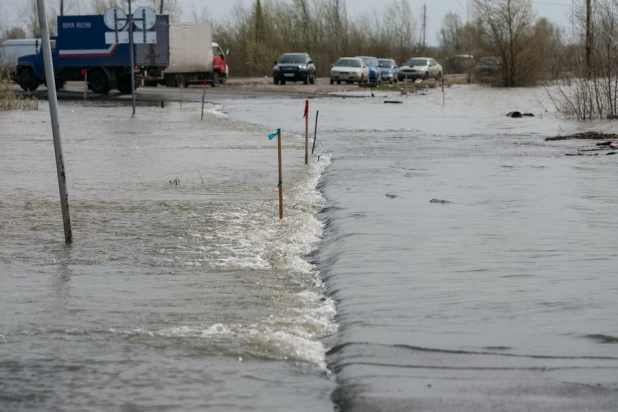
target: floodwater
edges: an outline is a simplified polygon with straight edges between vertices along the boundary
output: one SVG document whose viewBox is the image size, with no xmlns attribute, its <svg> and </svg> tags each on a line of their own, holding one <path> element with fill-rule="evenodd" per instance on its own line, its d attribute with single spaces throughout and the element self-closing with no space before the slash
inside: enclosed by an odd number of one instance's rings
<svg viewBox="0 0 618 412">
<path fill-rule="evenodd" d="M 325 349 L 321 340 L 336 330 L 334 301 L 326 299 L 317 270 L 302 257 L 314 250 L 324 231 L 317 214 L 325 202 L 315 187 L 326 161 L 305 170 L 301 156 L 304 151 L 300 138 L 286 135 L 285 169 L 286 219 L 280 223 L 277 202 L 277 143 L 266 138 L 273 130 L 234 124 L 212 111 L 200 122 L 200 106 L 139 107 L 136 119 L 130 119 L 131 107 L 82 106 L 78 103 L 61 105 L 63 141 L 74 237 L 74 246 L 65 247 L 47 105 L 36 112 L 1 113 L 0 204 L 0 411 L 33 410 L 50 411 L 265 410 L 296 411 L 333 410 L 330 395 L 336 385 L 325 363 Z"/>
<path fill-rule="evenodd" d="M 75 242 L 70 248 L 64 246 L 47 106 L 36 112 L 0 113 L 0 191 L 0 410 L 91 411 L 213 410 L 348 411 L 614 411 L 618 409 L 618 321 L 616 157 L 565 157 L 589 141 L 543 142 L 543 137 L 593 128 L 612 132 L 612 123 L 578 124 L 557 119 L 542 90 L 496 90 L 462 86 L 448 89 L 445 108 L 438 90 L 407 96 L 362 93 L 311 101 L 311 111 L 320 110 L 317 152 L 304 167 L 303 101 L 291 99 L 224 100 L 199 121 L 199 105 L 138 108 L 138 116 L 131 120 L 129 107 L 62 104 L 62 129 Z M 265 137 L 280 126 L 284 133 L 285 220 L 277 219 L 277 144 Z M 535 113 L 535 118 L 511 119 L 503 115 L 513 110 Z M 402 105 L 383 104 L 384 98 L 402 100 Z"/>
<path fill-rule="evenodd" d="M 313 101 L 313 109 L 320 110 L 319 138 L 332 161 L 319 186 L 328 202 L 319 217 L 325 225 L 324 238 L 313 258 L 327 287 L 327 295 L 336 301 L 338 331 L 327 339 L 329 368 L 335 373 L 338 384 L 333 400 L 345 411 L 618 411 L 618 275 L 617 165 L 615 156 L 565 157 L 590 141 L 546 142 L 542 138 L 593 127 L 607 132 L 617 127 L 609 123 L 579 125 L 557 119 L 543 90 L 491 90 L 473 87 L 448 88 L 445 108 L 438 90 L 427 91 L 425 95 L 386 97 L 404 102 L 397 105 L 383 104 L 384 96 Z M 238 102 L 229 109 L 231 117 L 298 131 L 297 108 L 287 105 L 280 109 L 258 102 Z M 535 113 L 535 118 L 514 119 L 503 116 L 513 110 Z"/>
</svg>

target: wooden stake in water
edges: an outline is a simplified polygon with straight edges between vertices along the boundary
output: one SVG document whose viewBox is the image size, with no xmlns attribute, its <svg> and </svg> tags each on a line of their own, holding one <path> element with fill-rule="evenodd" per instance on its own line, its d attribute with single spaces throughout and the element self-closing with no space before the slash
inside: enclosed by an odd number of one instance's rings
<svg viewBox="0 0 618 412">
<path fill-rule="evenodd" d="M 203 82 L 203 90 L 202 103 L 202 107 L 201 120 L 203 120 L 204 114 L 205 96 L 206 90 L 206 86 L 207 82 L 205 79 Z"/>
<path fill-rule="evenodd" d="M 58 108 L 51 49 L 45 5 L 44 0 L 37 0 L 38 15 L 40 28 L 43 54 L 50 112 L 55 153 L 60 195 L 65 237 L 65 244 L 72 244 L 72 232 L 70 218 L 68 199 L 68 194 L 66 188 L 66 177 L 61 142 L 61 137 L 58 116 Z"/>
<path fill-rule="evenodd" d="M 305 136 L 305 165 L 308 165 L 308 161 L 309 157 L 308 153 L 309 137 L 309 100 L 306 100 L 304 115 L 305 121 L 305 127 L 306 131 Z"/>
<path fill-rule="evenodd" d="M 278 131 L 278 161 L 279 191 L 279 203 L 280 219 L 283 219 L 283 189 L 282 156 L 282 134 L 280 128 Z"/>
<path fill-rule="evenodd" d="M 443 107 L 445 107 L 445 80 L 443 75 L 441 79 L 441 84 L 443 96 Z"/>
<path fill-rule="evenodd" d="M 314 153 L 317 137 L 317 129 L 318 125 L 319 111 L 317 111 L 316 114 L 315 128 L 313 145 L 312 150 L 312 154 Z"/>
</svg>

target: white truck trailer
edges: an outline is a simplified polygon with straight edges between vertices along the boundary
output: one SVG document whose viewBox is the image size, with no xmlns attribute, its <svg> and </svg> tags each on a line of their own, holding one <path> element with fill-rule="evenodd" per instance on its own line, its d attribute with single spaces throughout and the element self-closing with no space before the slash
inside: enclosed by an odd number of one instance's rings
<svg viewBox="0 0 618 412">
<path fill-rule="evenodd" d="M 170 43 L 170 58 L 169 65 L 163 72 L 164 83 L 168 87 L 179 87 L 181 84 L 186 87 L 190 84 L 201 84 L 205 81 L 214 87 L 226 81 L 227 69 L 225 54 L 217 52 L 217 56 L 213 52 L 214 48 L 220 50 L 219 46 L 214 46 L 212 42 L 212 31 L 210 23 L 176 23 L 169 26 Z"/>
</svg>

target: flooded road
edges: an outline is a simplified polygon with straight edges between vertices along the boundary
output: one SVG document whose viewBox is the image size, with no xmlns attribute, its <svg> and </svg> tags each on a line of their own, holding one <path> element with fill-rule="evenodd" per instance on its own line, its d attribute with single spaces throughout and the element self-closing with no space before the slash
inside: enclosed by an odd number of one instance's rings
<svg viewBox="0 0 618 412">
<path fill-rule="evenodd" d="M 325 364 L 323 338 L 335 331 L 333 302 L 325 297 L 317 271 L 302 258 L 316 247 L 324 229 L 316 216 L 325 201 L 315 188 L 326 162 L 306 170 L 302 164 L 303 147 L 297 137 L 287 136 L 285 161 L 286 219 L 279 223 L 277 203 L 277 144 L 267 139 L 270 129 L 233 124 L 212 111 L 202 123 L 198 105 L 169 106 L 165 109 L 138 107 L 138 117 L 130 119 L 130 107 L 85 106 L 70 103 L 61 105 L 63 141 L 75 244 L 64 247 L 53 151 L 46 104 L 37 112 L 0 113 L 2 151 L 0 155 L 0 275 L 0 411 L 32 410 L 61 411 L 245 410 L 332 411 L 331 393 L 336 386 Z"/>
<path fill-rule="evenodd" d="M 613 156 L 573 158 L 564 154 L 590 142 L 544 142 L 542 138 L 593 127 L 607 132 L 617 127 L 610 123 L 580 125 L 558 120 L 550 111 L 542 90 L 491 90 L 463 87 L 448 89 L 445 109 L 439 92 L 430 90 L 424 95 L 387 98 L 404 101 L 399 105 L 384 105 L 384 96 L 313 101 L 313 108 L 320 110 L 320 137 L 324 150 L 332 154 L 332 162 L 319 185 L 328 201 L 320 216 L 327 229 L 315 259 L 330 296 L 337 301 L 339 331 L 328 339 L 328 363 L 339 381 L 334 400 L 343 411 L 406 410 L 443 411 L 610 411 L 618 409 L 618 335 L 617 222 L 614 216 L 618 204 L 616 162 Z M 293 108 L 279 109 L 274 117 L 263 115 L 270 108 L 261 101 L 260 119 L 252 118 L 254 104 L 237 102 L 230 115 L 263 123 L 295 129 Z M 535 113 L 535 118 L 513 119 L 503 116 L 512 109 Z"/>
<path fill-rule="evenodd" d="M 615 411 L 618 407 L 618 314 L 616 156 L 564 157 L 589 141 L 544 142 L 543 137 L 591 129 L 615 132 L 613 123 L 579 124 L 557 120 L 542 90 L 498 90 L 459 86 L 447 90 L 446 108 L 437 89 L 407 96 L 362 92 L 311 100 L 311 111 L 320 110 L 317 153 L 304 168 L 304 99 L 221 99 L 201 123 L 197 104 L 138 107 L 138 117 L 130 119 L 130 108 L 63 102 L 63 135 L 75 244 L 65 248 L 47 106 L 36 112 L 0 113 L 0 138 L 5 148 L 0 154 L 0 336 L 0 410 L 93 411 L 105 410 L 406 411 Z M 265 137 L 280 126 L 284 133 L 286 219 L 279 223 L 277 205 L 276 144 Z M 503 116 L 512 109 L 536 114 L 534 118 L 514 119 Z M 402 105 L 383 104 L 384 98 L 402 100 Z"/>
</svg>

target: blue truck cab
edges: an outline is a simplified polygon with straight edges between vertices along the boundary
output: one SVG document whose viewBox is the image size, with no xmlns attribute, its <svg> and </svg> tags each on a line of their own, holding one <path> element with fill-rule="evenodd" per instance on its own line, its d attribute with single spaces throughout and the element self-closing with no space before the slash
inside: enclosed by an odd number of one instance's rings
<svg viewBox="0 0 618 412">
<path fill-rule="evenodd" d="M 58 35 L 50 38 L 56 88 L 61 89 L 67 81 L 83 81 L 87 75 L 88 86 L 94 93 L 107 93 L 113 89 L 117 89 L 122 93 L 131 93 L 130 44 L 116 43 L 109 44 L 105 37 L 115 37 L 115 33 L 106 26 L 102 15 L 87 15 L 83 16 L 58 16 Z M 25 91 L 34 91 L 45 82 L 45 70 L 41 46 L 39 52 L 33 55 L 19 57 L 16 73 L 16 81 Z M 168 39 L 168 31 L 167 16 L 158 16 L 157 19 L 164 18 L 165 24 L 157 25 L 157 38 L 163 37 L 161 43 L 168 49 L 157 54 L 156 62 L 150 57 L 148 64 L 166 66 L 169 62 L 169 43 L 163 40 Z M 136 46 L 136 56 L 140 56 L 139 48 L 146 50 L 154 45 L 141 44 Z M 120 37 L 125 36 L 129 29 L 128 24 L 118 32 Z M 136 88 L 140 83 L 140 75 L 136 74 Z M 136 57 L 135 64 L 141 67 L 140 63 Z M 141 32 L 135 31 L 133 36 L 138 36 Z"/>
</svg>

